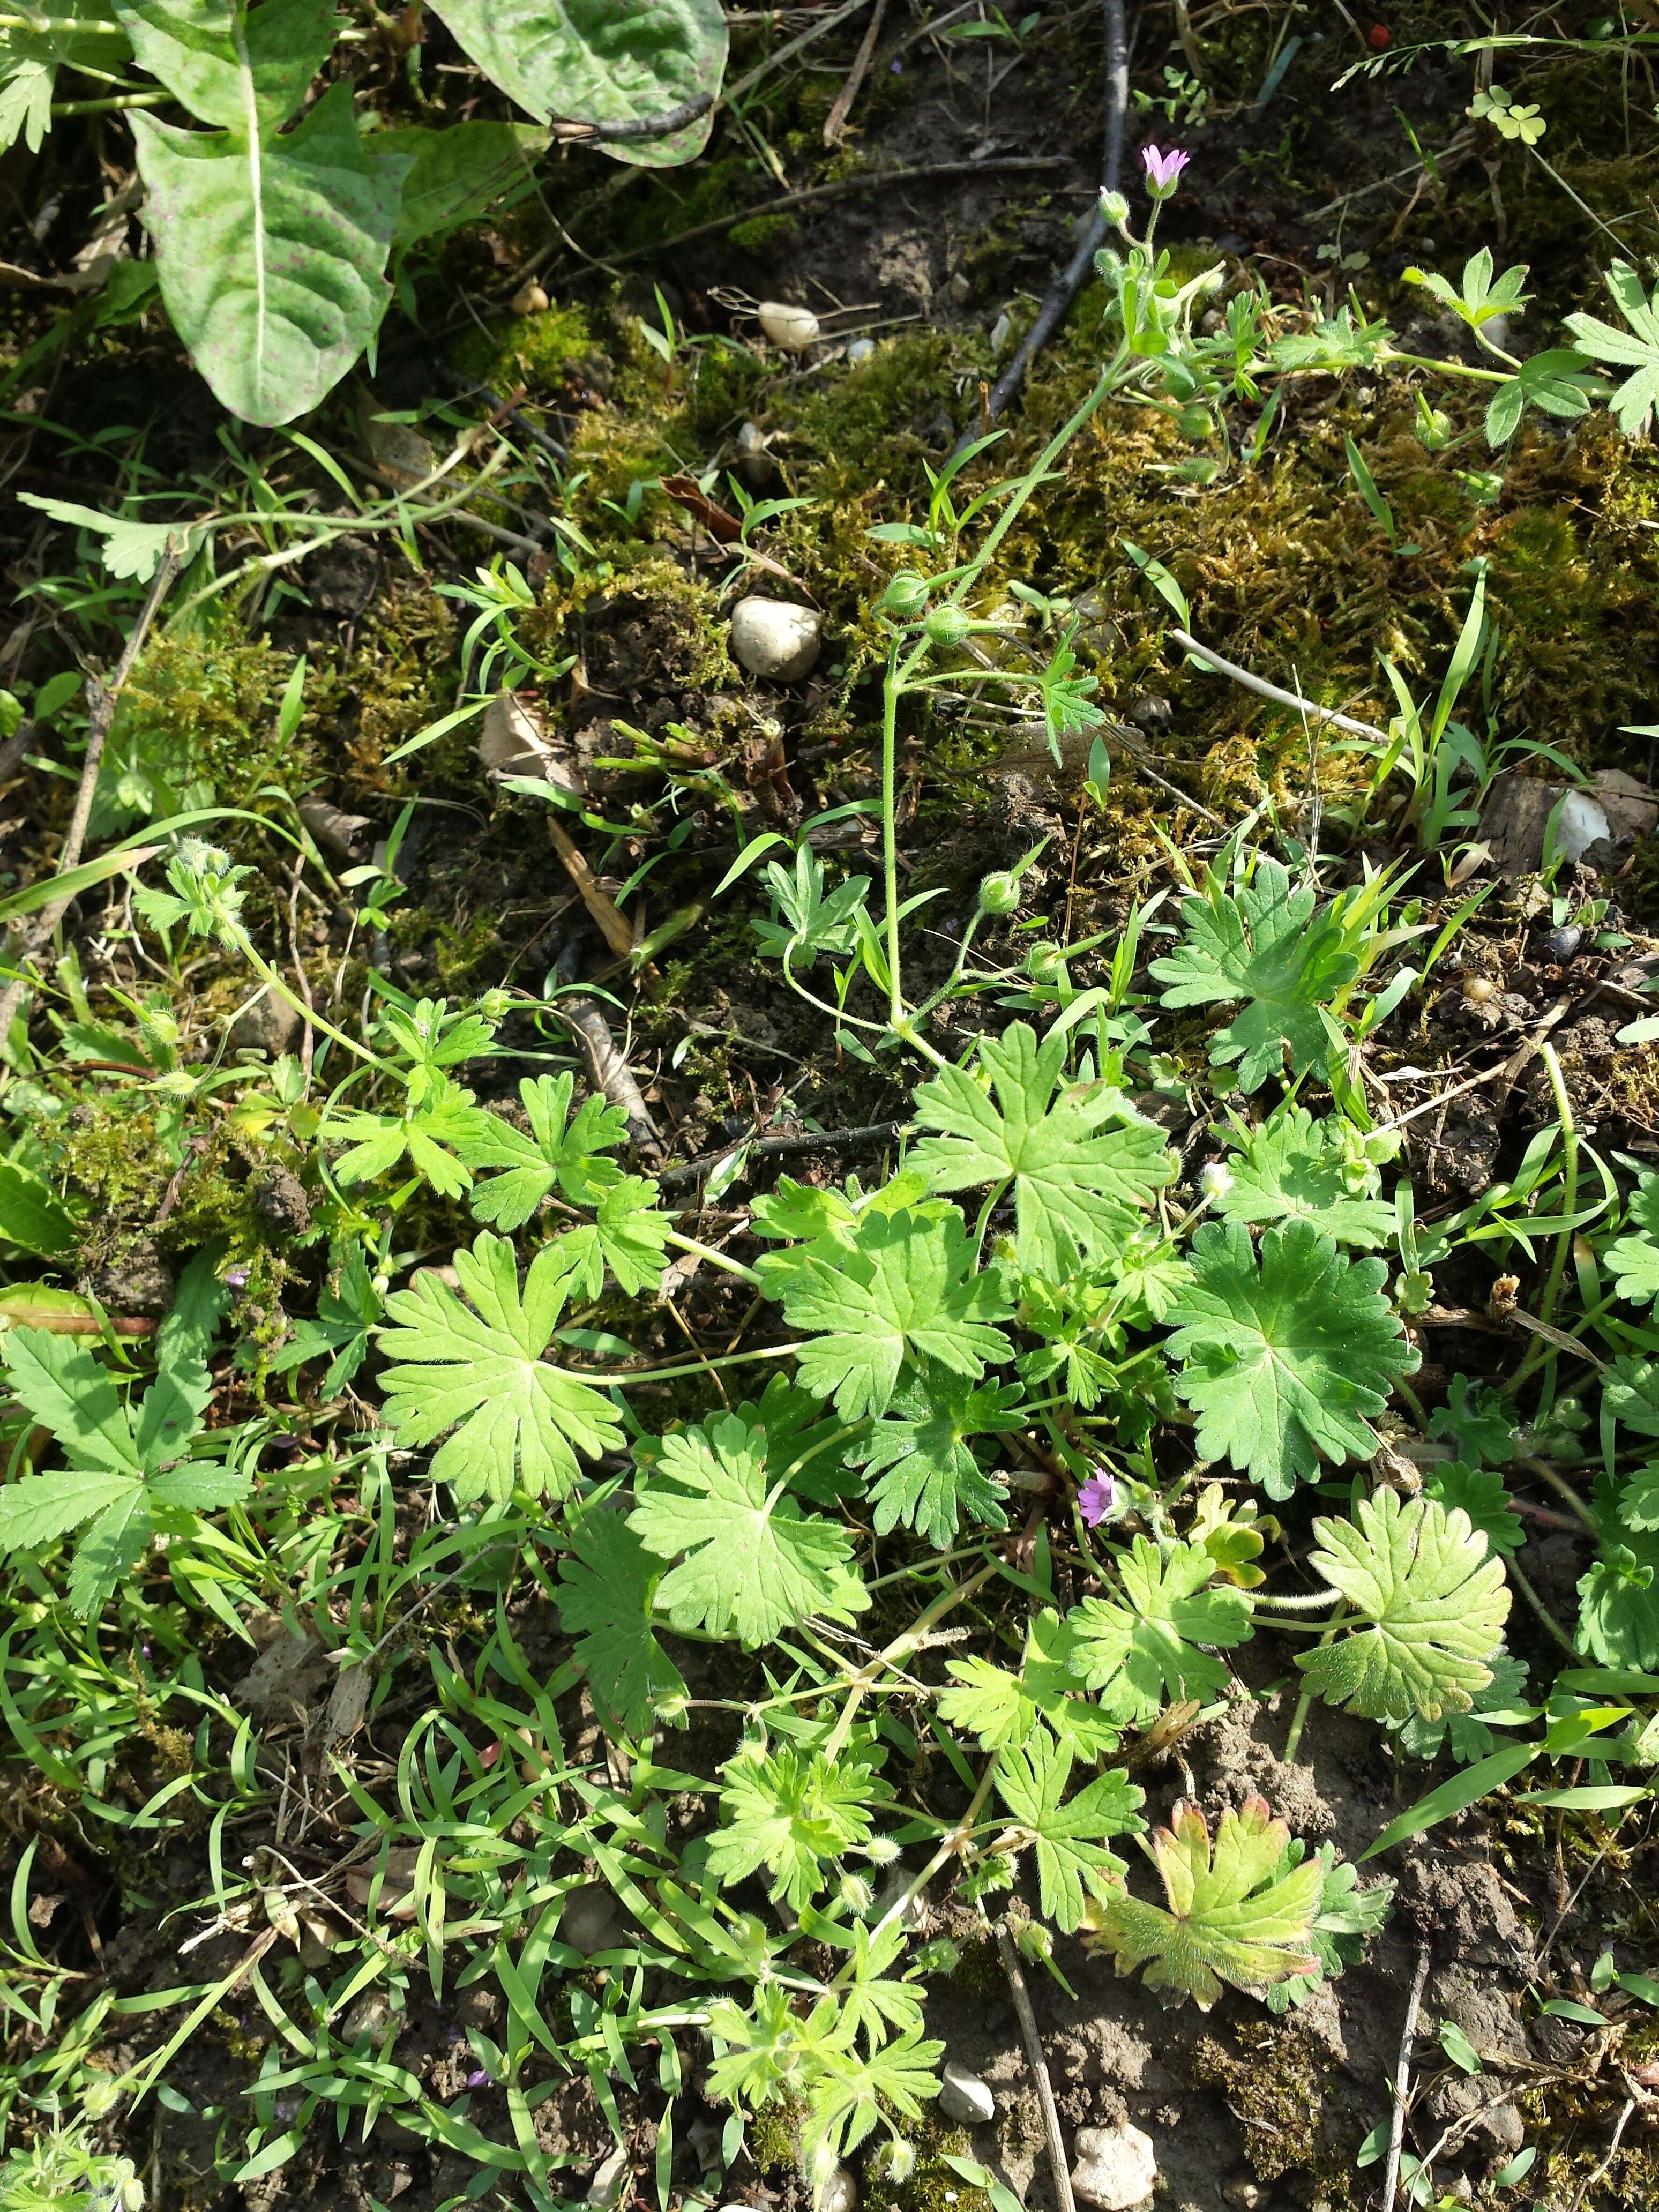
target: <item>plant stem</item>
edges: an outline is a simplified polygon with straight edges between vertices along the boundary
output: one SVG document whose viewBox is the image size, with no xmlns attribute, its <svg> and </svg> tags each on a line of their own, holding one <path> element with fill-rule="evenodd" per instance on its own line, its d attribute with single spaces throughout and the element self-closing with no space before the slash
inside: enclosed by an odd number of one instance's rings
<svg viewBox="0 0 1659 2212">
<path fill-rule="evenodd" d="M 1539 1319 L 1547 1325 L 1552 1323 L 1575 1232 L 1573 1220 L 1577 1207 L 1579 1156 L 1577 1134 L 1571 1105 L 1557 1054 L 1548 1041 L 1538 1046 L 1556 1105 L 1563 1146 L 1562 1212 L 1567 1224 L 1560 1231 L 1546 1285 Z M 1558 1352 L 1552 1346 L 1544 1356 L 1547 1397 L 1551 1395 Z"/>
<path fill-rule="evenodd" d="M 1582 1657 L 1574 1643 L 1545 1607 L 1541 1599 L 1511 1554 L 1504 1562 L 1505 1572 L 1551 1638 L 1577 1662 Z"/>
<path fill-rule="evenodd" d="M 665 1241 L 678 1249 L 697 1256 L 759 1289 L 763 1280 L 755 1270 L 714 1249 L 673 1231 L 666 1232 Z"/>
<path fill-rule="evenodd" d="M 960 1820 L 941 1842 L 928 1862 L 884 1915 L 872 1935 L 878 1936 L 902 1913 L 913 1899 L 951 1857 L 960 1856 L 970 1840 L 980 1814 L 991 1793 L 1000 1764 L 1000 1753 L 992 1753 L 975 1795 Z M 851 1962 L 841 1971 L 843 1976 L 852 1972 Z"/>
<path fill-rule="evenodd" d="M 907 1629 L 854 1677 L 848 1699 L 822 1752 L 825 1763 L 831 1765 L 847 1742 L 861 1699 L 884 1671 L 916 1645 L 946 1613 L 971 1595 L 1000 1571 L 1000 1564 L 994 1562 L 962 1584 L 952 1586 L 928 1606 Z"/>
<path fill-rule="evenodd" d="M 1293 1762 L 1315 1693 L 1313 1680 L 1310 1676 L 1305 1679 L 1292 1718 L 1280 1762 L 1287 1766 Z M 1346 1602 L 1338 1607 L 1337 1613 L 1328 1626 L 1316 1649 L 1322 1649 L 1331 1642 L 1347 1614 L 1348 1608 Z"/>
</svg>

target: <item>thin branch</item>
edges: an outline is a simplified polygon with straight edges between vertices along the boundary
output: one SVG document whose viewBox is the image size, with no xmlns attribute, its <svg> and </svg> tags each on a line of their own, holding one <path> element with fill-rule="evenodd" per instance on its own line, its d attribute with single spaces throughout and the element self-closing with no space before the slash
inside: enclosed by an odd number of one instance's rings
<svg viewBox="0 0 1659 2212">
<path fill-rule="evenodd" d="M 163 599 L 180 570 L 180 556 L 171 550 L 164 554 L 144 602 L 108 683 L 97 684 L 92 702 L 87 746 L 75 803 L 55 872 L 64 877 L 79 866 L 106 743 L 120 696 L 131 675 Z M 13 958 L 21 963 L 51 937 L 72 902 L 73 894 L 52 899 L 22 931 Z M 5 1037 L 29 983 L 20 973 L 0 996 L 0 1041 Z"/>
<path fill-rule="evenodd" d="M 672 1168 L 659 1179 L 665 1192 L 693 1184 L 746 1146 L 748 1160 L 804 1155 L 819 1152 L 860 1152 L 876 1149 L 896 1138 L 908 1124 L 901 1120 L 841 1130 L 749 1139 L 739 1138 L 723 1147 Z"/>
<path fill-rule="evenodd" d="M 994 422 L 1021 387 L 1032 362 L 1059 327 L 1094 264 L 1094 258 L 1109 234 L 1106 218 L 1097 205 L 1069 261 L 1053 280 L 1031 325 L 987 397 L 986 416 Z M 1107 106 L 1101 192 L 1118 191 L 1121 185 L 1129 89 L 1129 56 L 1123 0 L 1104 0 L 1106 56 Z"/>
<path fill-rule="evenodd" d="M 1404 2129 L 1409 2093 L 1413 2044 L 1430 1964 L 1430 1947 L 1425 1943 L 1420 1946 L 1397 2058 L 1394 2086 L 1394 2101 L 1381 2212 L 1395 2212 L 1398 2188 Z"/>
<path fill-rule="evenodd" d="M 852 192 L 894 190 L 910 185 L 947 179 L 1069 167 L 1071 157 L 1062 156 L 1023 156 L 925 164 L 908 169 L 861 173 L 742 207 L 659 241 L 623 252 L 612 257 L 617 264 L 663 255 L 697 240 L 724 234 L 741 223 Z"/>
<path fill-rule="evenodd" d="M 1026 2054 L 1037 2091 L 1059 2212 L 1077 2212 L 1058 2111 L 1036 2017 L 1015 1944 L 1005 1923 L 999 1923 L 997 1929 L 998 1951 L 1018 2014 Z"/>
<path fill-rule="evenodd" d="M 1231 661 L 1193 637 L 1183 629 L 1172 628 L 1168 634 L 1182 647 L 1246 689 L 1264 698 L 1356 735 L 1366 737 L 1385 746 L 1389 743 L 1386 732 L 1371 725 L 1342 714 L 1274 684 Z"/>
<path fill-rule="evenodd" d="M 840 144 L 849 115 L 869 67 L 887 10 L 888 0 L 875 0 L 872 15 L 849 72 L 838 93 L 823 129 L 823 142 L 828 147 Z"/>
</svg>

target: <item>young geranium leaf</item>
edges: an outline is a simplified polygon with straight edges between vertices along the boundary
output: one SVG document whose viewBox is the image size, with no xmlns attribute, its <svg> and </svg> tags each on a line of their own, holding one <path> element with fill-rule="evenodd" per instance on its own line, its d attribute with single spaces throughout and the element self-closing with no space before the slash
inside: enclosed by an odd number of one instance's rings
<svg viewBox="0 0 1659 2212">
<path fill-rule="evenodd" d="M 186 1269 L 155 1340 L 157 1372 L 133 1413 L 109 1373 L 83 1345 L 45 1330 L 15 1327 L 0 1339 L 0 1352 L 14 1400 L 58 1440 L 68 1466 L 28 1475 L 0 1487 L 0 1551 L 38 1550 L 88 1522 L 76 1548 L 67 1587 L 70 1606 L 84 1617 L 94 1614 L 147 1550 L 155 1528 L 154 1509 L 195 1513 L 212 1510 L 248 1497 L 253 1484 L 247 1474 L 211 1463 L 191 1464 L 186 1458 L 213 1391 L 205 1357 L 229 1297 L 216 1273 L 217 1247 L 198 1254 Z"/>
<path fill-rule="evenodd" d="M 321 1134 L 325 1141 L 347 1141 L 351 1148 L 333 1163 L 336 1179 L 347 1186 L 374 1181 L 392 1172 L 407 1154 L 410 1166 L 441 1196 L 458 1197 L 471 1185 L 471 1172 L 455 1152 L 465 1141 L 477 1116 L 471 1092 L 434 1075 L 423 1100 L 400 1115 L 382 1115 L 356 1109 L 337 1112 L 325 1123 Z"/>
<path fill-rule="evenodd" d="M 1637 270 L 1616 258 L 1604 272 L 1604 282 L 1628 328 L 1621 329 L 1581 311 L 1570 313 L 1564 319 L 1582 352 L 1596 361 L 1632 371 L 1613 395 L 1609 408 L 1627 438 L 1636 438 L 1644 432 L 1659 395 L 1659 292 L 1650 301 Z"/>
<path fill-rule="evenodd" d="M 1079 1694 L 1081 1686 L 1070 1664 L 1079 1645 L 1078 1629 L 1051 1607 L 1044 1607 L 1028 1621 L 1023 1663 L 1018 1674 L 975 1655 L 947 1663 L 954 1685 L 939 1697 L 939 1713 L 948 1724 L 975 1735 L 982 1750 L 994 1751 L 1029 1741 L 1040 1719 L 1081 1756 L 1093 1759 L 1116 1747 L 1120 1731 L 1100 1707 Z"/>
<path fill-rule="evenodd" d="M 1385 1489 L 1357 1504 L 1355 1522 L 1320 1518 L 1313 1525 L 1319 1545 L 1310 1562 L 1359 1618 L 1333 1642 L 1298 1656 L 1297 1662 L 1327 1703 L 1348 1705 L 1366 1717 L 1398 1722 L 1469 1710 L 1474 1693 L 1492 1680 L 1490 1660 L 1498 1647 L 1511 1602 L 1502 1566 L 1462 1510 L 1449 1511 L 1425 1497 L 1403 1504 L 1397 1492 Z"/>
<path fill-rule="evenodd" d="M 934 2069 L 945 2048 L 938 2039 L 922 2039 L 912 2030 L 867 2057 L 828 2039 L 819 2046 L 818 2064 L 808 2098 L 811 2117 L 803 2134 L 803 2147 L 810 2160 L 814 2147 L 820 2144 L 835 2158 L 845 2157 L 866 2140 L 890 2108 L 915 2121 L 922 2120 L 940 2085 Z"/>
<path fill-rule="evenodd" d="M 530 1129 L 521 1130 L 499 1115 L 481 1111 L 474 1115 L 457 1144 L 459 1155 L 469 1169 L 506 1170 L 474 1188 L 471 1203 L 475 1217 L 509 1231 L 522 1226 L 555 1190 L 571 1205 L 592 1209 L 623 1181 L 623 1171 L 608 1154 L 627 1141 L 627 1115 L 597 1095 L 586 1097 L 573 1119 L 568 1115 L 574 1078 L 568 1073 L 523 1080 L 518 1089 Z"/>
<path fill-rule="evenodd" d="M 1042 1914 L 1064 1932 L 1073 1932 L 1083 1917 L 1086 1894 L 1100 1899 L 1115 1893 L 1127 1871 L 1126 1863 L 1103 1847 L 1100 1838 L 1139 1830 L 1144 1825 L 1137 1815 L 1145 1795 L 1118 1770 L 1111 1770 L 1085 1787 L 1069 1803 L 1063 1802 L 1073 1762 L 1072 1748 L 1039 1729 L 1024 1745 L 1006 1749 L 997 1771 L 996 1786 L 1009 1813 L 1035 1849 Z"/>
<path fill-rule="evenodd" d="M 1237 1065 L 1239 1084 L 1248 1093 L 1281 1072 L 1286 1047 L 1296 1074 L 1322 1067 L 1342 1043 L 1342 1034 L 1325 1009 L 1358 971 L 1358 958 L 1346 948 L 1341 928 L 1326 908 L 1316 914 L 1317 893 L 1310 884 L 1294 888 L 1282 864 L 1263 858 L 1250 881 L 1231 891 L 1218 872 L 1209 871 L 1202 895 L 1189 898 L 1182 910 L 1186 935 L 1173 953 L 1150 964 L 1150 975 L 1167 986 L 1160 1002 L 1167 1008 L 1243 1002 L 1243 1010 L 1212 1043 L 1211 1060 L 1215 1066 Z"/>
<path fill-rule="evenodd" d="M 535 1495 L 564 1496 L 580 1477 L 579 1454 L 595 1458 L 622 1443 L 622 1419 L 601 1389 L 542 1360 L 567 1297 L 570 1281 L 553 1246 L 537 1255 L 520 1290 L 514 1250 L 508 1242 L 482 1232 L 471 1249 L 453 1255 L 462 1296 L 431 1273 L 419 1275 L 412 1289 L 394 1293 L 386 1303 L 392 1326 L 380 1330 L 380 1347 L 396 1362 L 383 1376 L 386 1417 L 404 1445 L 418 1449 L 446 1437 L 427 1470 L 433 1480 L 452 1485 L 458 1501 L 507 1503 L 516 1483 Z"/>
<path fill-rule="evenodd" d="M 1267 1538 L 1279 1533 L 1279 1523 L 1270 1516 L 1261 1516 L 1254 1500 L 1232 1497 L 1218 1483 L 1212 1483 L 1201 1492 L 1188 1540 L 1200 1545 L 1210 1555 L 1217 1576 L 1246 1591 L 1265 1581 L 1265 1572 L 1255 1564 L 1262 1553 Z"/>
<path fill-rule="evenodd" d="M 315 1317 L 298 1322 L 293 1340 L 280 1348 L 270 1362 L 271 1372 L 283 1374 L 325 1356 L 331 1360 L 319 1387 L 325 1401 L 337 1395 L 357 1372 L 368 1351 L 371 1334 L 381 1315 L 382 1304 L 359 1243 L 348 1238 L 335 1245 L 330 1275 L 319 1293 Z"/>
<path fill-rule="evenodd" d="M 1104 1085 L 1067 1091 L 1063 1086 L 1067 1040 L 1052 1036 L 1040 1046 L 1030 1025 L 1016 1022 L 998 1039 L 982 1042 L 979 1057 L 991 1094 L 964 1068 L 949 1066 L 915 1091 L 919 1125 L 946 1133 L 923 1139 L 910 1153 L 910 1164 L 943 1193 L 1012 1182 L 1017 1220 L 1016 1252 L 1020 1268 L 1051 1278 L 1068 1272 L 1078 1252 L 1086 1257 L 1111 1248 L 1139 1221 L 1152 1194 L 1170 1178 L 1174 1165 L 1163 1132 L 1148 1123 L 1122 1118 L 1121 1096 Z"/>
<path fill-rule="evenodd" d="M 1423 1493 L 1447 1510 L 1462 1510 L 1495 1554 L 1507 1554 L 1519 1549 L 1527 1539 L 1520 1517 L 1510 1510 L 1510 1497 L 1497 1469 L 1473 1468 L 1459 1461 L 1433 1464 L 1424 1470 Z"/>
<path fill-rule="evenodd" d="M 1114 1721 L 1136 1724 L 1153 1719 L 1166 1702 L 1206 1697 L 1224 1686 L 1229 1676 L 1225 1664 L 1197 1646 L 1233 1647 L 1251 1637 L 1253 1609 L 1249 1598 L 1237 1587 L 1210 1588 L 1217 1564 L 1203 1543 L 1179 1542 L 1163 1553 L 1152 1540 L 1137 1535 L 1128 1551 L 1115 1553 L 1127 1604 L 1107 1598 L 1088 1598 L 1067 1617 L 1077 1643 L 1069 1662 L 1073 1673 L 1100 1695 L 1102 1708 Z"/>
<path fill-rule="evenodd" d="M 784 1627 L 820 1614 L 847 1622 L 870 1601 L 854 1569 L 850 1537 L 840 1522 L 802 1512 L 769 1462 L 765 1431 L 732 1414 L 663 1439 L 659 1463 L 628 1522 L 649 1550 L 663 1559 L 678 1559 L 658 1587 L 657 1603 L 675 1626 L 725 1638 L 735 1635 L 750 1649 L 771 1642 Z"/>
<path fill-rule="evenodd" d="M 1275 1983 L 1262 1993 L 1268 2009 L 1278 2015 L 1304 2002 L 1324 1980 L 1337 1978 L 1346 1966 L 1359 1962 L 1369 1942 L 1389 1921 L 1396 1883 L 1386 1878 L 1361 1887 L 1356 1867 L 1336 1858 L 1334 1844 L 1325 1843 L 1312 1855 L 1322 1873 L 1321 1890 L 1309 1940 L 1317 1962 L 1312 1972 Z M 1307 1845 L 1301 1838 L 1291 1838 L 1277 1870 L 1280 1875 L 1290 1873 L 1308 1858 Z"/>
<path fill-rule="evenodd" d="M 1228 1458 L 1279 1500 L 1291 1496 L 1297 1480 L 1315 1480 L 1322 1456 L 1340 1464 L 1348 1456 L 1369 1457 L 1377 1447 L 1369 1419 L 1383 1411 L 1395 1380 L 1414 1371 L 1420 1361 L 1382 1293 L 1388 1270 L 1380 1258 L 1350 1261 L 1308 1221 L 1295 1220 L 1264 1231 L 1258 1267 L 1249 1231 L 1239 1222 L 1200 1227 L 1191 1248 L 1194 1279 L 1171 1311 L 1176 1328 L 1165 1350 L 1188 1362 L 1175 1387 L 1198 1415 L 1198 1449 L 1206 1459 Z"/>
<path fill-rule="evenodd" d="M 772 1878 L 769 1895 L 774 1902 L 786 1901 L 796 1913 L 823 1891 L 830 1879 L 825 1868 L 869 1840 L 875 1808 L 891 1796 L 866 1761 L 847 1754 L 830 1763 L 819 1753 L 782 1745 L 769 1753 L 749 1746 L 724 1766 L 720 1804 L 723 1825 L 709 1841 L 708 1865 L 720 1883 L 734 1883 L 764 1868 Z"/>
<path fill-rule="evenodd" d="M 1635 1304 L 1649 1304 L 1659 1292 L 1659 1174 L 1643 1173 L 1628 1203 L 1627 1214 L 1632 1233 L 1622 1236 L 1607 1246 L 1601 1256 L 1613 1276 L 1617 1296 Z"/>
<path fill-rule="evenodd" d="M 651 1630 L 652 1596 L 663 1567 L 618 1514 L 601 1507 L 571 1516 L 565 1530 L 572 1550 L 560 1559 L 558 1608 L 562 1630 L 576 1639 L 574 1657 L 583 1670 L 597 1706 L 631 1737 L 644 1735 L 664 1702 L 686 1695 L 685 1682 Z"/>
<path fill-rule="evenodd" d="M 661 1276 L 671 1221 L 656 1206 L 658 1185 L 652 1180 L 628 1175 L 597 1199 L 594 1221 L 566 1231 L 552 1246 L 562 1266 L 568 1271 L 575 1295 L 594 1299 L 601 1295 L 607 1268 L 625 1296 L 655 1288 Z"/>
<path fill-rule="evenodd" d="M 759 1984 L 751 2011 L 746 2013 L 730 1997 L 717 1997 L 709 2009 L 709 2030 L 727 2049 L 709 2070 L 709 2087 L 715 2098 L 761 2107 L 799 2073 L 802 2051 L 802 2023 L 793 2009 L 791 1989 L 775 1979 Z"/>
<path fill-rule="evenodd" d="M 964 1516 L 999 1529 L 1007 1526 L 1001 1496 L 983 1471 L 969 1440 L 1014 1426 L 1024 1394 L 1018 1385 L 974 1388 L 933 1368 L 902 1389 L 884 1418 L 873 1423 L 866 1437 L 848 1448 L 848 1461 L 866 1466 L 872 1478 L 870 1493 L 877 1534 L 885 1534 L 899 1524 L 918 1530 L 940 1552 L 949 1548 Z"/>
<path fill-rule="evenodd" d="M 1430 1419 L 1430 1434 L 1455 1442 L 1459 1460 L 1472 1465 L 1506 1466 L 1514 1456 L 1516 1425 L 1513 1407 L 1501 1393 L 1460 1374 L 1450 1382 L 1447 1405 L 1436 1409 Z"/>
<path fill-rule="evenodd" d="M 988 1364 L 1008 1360 L 1012 1350 L 1002 1332 L 990 1324 L 1007 1317 L 1012 1307 L 995 1272 L 975 1273 L 973 1247 L 960 1216 L 954 1209 L 942 1218 L 912 1211 L 862 1216 L 848 1244 L 833 1255 L 811 1249 L 778 1276 L 762 1275 L 776 1283 L 789 1326 L 814 1334 L 799 1355 L 800 1383 L 823 1398 L 831 1396 L 844 1420 L 884 1412 L 891 1402 L 905 1359 L 930 1358 L 953 1373 L 977 1382 Z"/>
<path fill-rule="evenodd" d="M 852 1980 L 843 1992 L 836 2039 L 850 2048 L 861 2033 L 872 2052 L 888 2039 L 890 2031 L 910 2034 L 920 2031 L 925 2020 L 921 1992 L 912 1981 L 893 1978 L 888 1972 L 903 1954 L 906 1940 L 903 1927 L 894 1920 L 873 1933 L 868 1923 L 858 1922 L 853 1927 Z"/>
<path fill-rule="evenodd" d="M 1169 1910 L 1146 1904 L 1124 1892 L 1089 1915 L 1086 1942 L 1111 1954 L 1121 1975 L 1145 1966 L 1145 1984 L 1176 2001 L 1189 1996 L 1206 2012 L 1221 1994 L 1223 1984 L 1254 1992 L 1316 1971 L 1320 1961 L 1311 1936 L 1322 1889 L 1322 1868 L 1317 1857 L 1280 1872 L 1291 1838 L 1287 1824 L 1273 1817 L 1266 1801 L 1257 1796 L 1221 1814 L 1213 1844 L 1202 1813 L 1194 1805 L 1178 1801 L 1169 1826 L 1143 1843 L 1163 1879 Z"/>
<path fill-rule="evenodd" d="M 1294 1218 L 1308 1219 L 1337 1244 L 1368 1250 L 1385 1243 L 1395 1226 L 1395 1207 L 1376 1197 L 1381 1172 L 1353 1143 L 1346 1125 L 1334 1116 L 1319 1121 L 1304 1108 L 1282 1103 L 1257 1127 L 1236 1123 L 1229 1139 L 1236 1150 L 1225 1164 L 1231 1180 L 1216 1200 L 1215 1209 L 1223 1218 L 1258 1224 Z"/>
<path fill-rule="evenodd" d="M 1579 1615 L 1577 1641 L 1580 1649 L 1604 1667 L 1652 1671 L 1659 1668 L 1659 1534 L 1635 1528 L 1622 1516 L 1622 1487 L 1603 1475 L 1595 1486 L 1593 1515 L 1601 1533 L 1601 1556 L 1578 1582 Z"/>
<path fill-rule="evenodd" d="M 1434 1721 L 1414 1716 L 1397 1729 L 1400 1746 L 1413 1757 L 1431 1760 L 1445 1747 L 1458 1764 L 1467 1765 L 1492 1754 L 1498 1740 L 1482 1716 L 1513 1711 L 1525 1705 L 1527 1674 L 1524 1665 L 1501 1645 L 1488 1659 L 1492 1679 L 1475 1694 L 1468 1712 L 1448 1711 Z"/>
</svg>

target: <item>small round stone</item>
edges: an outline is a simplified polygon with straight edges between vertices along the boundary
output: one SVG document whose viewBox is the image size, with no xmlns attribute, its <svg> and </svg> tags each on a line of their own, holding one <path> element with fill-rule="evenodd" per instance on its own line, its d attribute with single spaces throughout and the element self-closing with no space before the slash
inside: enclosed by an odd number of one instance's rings
<svg viewBox="0 0 1659 2212">
<path fill-rule="evenodd" d="M 799 605 L 751 596 L 738 600 L 731 615 L 729 641 L 733 658 L 752 675 L 772 682 L 790 683 L 806 674 L 815 664 L 822 649 L 822 619 L 816 610 Z"/>
</svg>

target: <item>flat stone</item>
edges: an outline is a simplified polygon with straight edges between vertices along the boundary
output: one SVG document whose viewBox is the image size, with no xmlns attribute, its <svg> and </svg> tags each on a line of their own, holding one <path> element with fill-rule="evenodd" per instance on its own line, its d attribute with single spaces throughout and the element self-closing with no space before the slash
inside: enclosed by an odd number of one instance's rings
<svg viewBox="0 0 1659 2212">
<path fill-rule="evenodd" d="M 594 2207 L 607 2208 L 615 2204 L 622 2194 L 628 2172 L 627 2153 L 618 2147 L 608 2154 L 595 2171 L 586 2192 L 586 2202 Z"/>
<path fill-rule="evenodd" d="M 1158 2170 L 1152 2139 L 1131 2124 L 1124 2123 L 1110 2128 L 1087 2128 L 1078 2130 L 1074 2143 L 1075 2162 L 1071 2179 L 1073 2193 L 1081 2202 L 1098 2209 L 1098 2212 L 1131 2212 L 1151 2198 L 1158 2183 Z"/>
<path fill-rule="evenodd" d="M 949 2058 L 940 2075 L 940 2091 L 938 2094 L 938 2106 L 944 2116 L 963 2128 L 980 2128 L 998 2116 L 998 2101 L 978 2075 Z"/>
<path fill-rule="evenodd" d="M 947 2062 L 942 2070 L 940 2094 L 938 2100 L 940 2112 L 950 2120 L 967 2126 L 989 2124 L 996 2116 L 995 2095 L 983 2080 L 956 2062 Z"/>
</svg>

